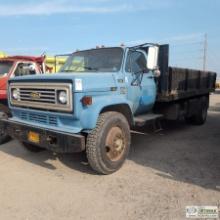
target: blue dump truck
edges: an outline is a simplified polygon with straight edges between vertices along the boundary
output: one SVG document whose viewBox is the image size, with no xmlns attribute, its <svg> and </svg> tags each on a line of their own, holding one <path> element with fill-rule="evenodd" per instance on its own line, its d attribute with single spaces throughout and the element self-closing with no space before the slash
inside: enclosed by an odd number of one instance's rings
<svg viewBox="0 0 220 220">
<path fill-rule="evenodd" d="M 173 120 L 185 119 L 188 124 L 201 125 L 205 123 L 209 104 L 209 94 L 215 89 L 216 73 L 189 69 L 170 67 L 168 63 L 169 55 L 169 46 L 148 43 L 131 47 L 117 47 L 99 48 L 75 52 L 71 54 L 58 74 L 16 77 L 9 81 L 8 96 L 12 117 L 0 120 L 8 134 L 22 143 L 26 149 L 35 152 L 46 149 L 59 153 L 68 153 L 85 151 L 90 165 L 94 170 L 101 174 L 109 174 L 115 172 L 122 166 L 128 155 L 131 140 L 130 129 L 137 126 L 141 126 L 148 122 L 162 119 Z"/>
</svg>

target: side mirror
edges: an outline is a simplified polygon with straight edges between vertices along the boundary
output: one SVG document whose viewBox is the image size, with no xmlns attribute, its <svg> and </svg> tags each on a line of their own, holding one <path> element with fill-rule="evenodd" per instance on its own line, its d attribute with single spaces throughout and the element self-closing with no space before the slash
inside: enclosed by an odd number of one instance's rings
<svg viewBox="0 0 220 220">
<path fill-rule="evenodd" d="M 147 68 L 150 70 L 154 70 L 158 69 L 158 63 L 159 47 L 157 46 L 150 46 L 148 49 L 147 64 Z"/>
</svg>

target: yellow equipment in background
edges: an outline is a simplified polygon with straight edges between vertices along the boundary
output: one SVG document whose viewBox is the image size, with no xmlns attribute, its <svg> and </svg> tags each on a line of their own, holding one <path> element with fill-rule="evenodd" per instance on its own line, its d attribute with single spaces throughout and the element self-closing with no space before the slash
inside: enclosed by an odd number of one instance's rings
<svg viewBox="0 0 220 220">
<path fill-rule="evenodd" d="M 5 53 L 1 51 L 0 52 L 0 58 L 3 58 L 7 56 L 6 53 Z"/>
<path fill-rule="evenodd" d="M 220 89 L 220 80 L 217 80 L 216 85 L 216 89 Z"/>
<path fill-rule="evenodd" d="M 53 73 L 54 72 L 59 72 L 60 69 L 64 64 L 67 58 L 67 57 L 51 56 L 46 56 L 46 58 L 45 62 L 48 67 L 51 68 L 51 72 Z"/>
</svg>

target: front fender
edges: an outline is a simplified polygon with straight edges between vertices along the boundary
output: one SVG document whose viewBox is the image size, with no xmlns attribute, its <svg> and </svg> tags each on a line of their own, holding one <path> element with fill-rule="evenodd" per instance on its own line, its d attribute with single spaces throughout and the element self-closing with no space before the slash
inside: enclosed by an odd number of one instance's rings
<svg viewBox="0 0 220 220">
<path fill-rule="evenodd" d="M 89 107 L 84 107 L 80 115 L 80 120 L 81 124 L 84 129 L 91 129 L 95 128 L 99 115 L 103 108 L 113 105 L 123 104 L 127 104 L 131 110 L 132 108 L 132 103 L 125 99 L 126 98 L 119 95 L 117 95 L 111 96 L 107 95 L 105 96 L 99 96 L 93 97 L 93 101 L 92 105 L 88 106 Z"/>
</svg>

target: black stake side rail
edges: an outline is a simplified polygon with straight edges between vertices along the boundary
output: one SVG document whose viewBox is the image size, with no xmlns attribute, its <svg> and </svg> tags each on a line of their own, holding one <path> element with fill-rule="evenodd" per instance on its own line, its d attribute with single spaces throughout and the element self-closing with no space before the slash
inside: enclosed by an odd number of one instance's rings
<svg viewBox="0 0 220 220">
<path fill-rule="evenodd" d="M 169 67 L 167 72 L 162 74 L 158 81 L 157 80 L 158 85 L 158 89 L 157 102 L 165 102 L 174 101 L 179 99 L 190 98 L 196 96 L 204 95 L 214 91 L 215 89 L 216 78 L 216 74 L 215 72 L 195 70 L 191 69 L 187 69 L 174 67 Z"/>
</svg>

